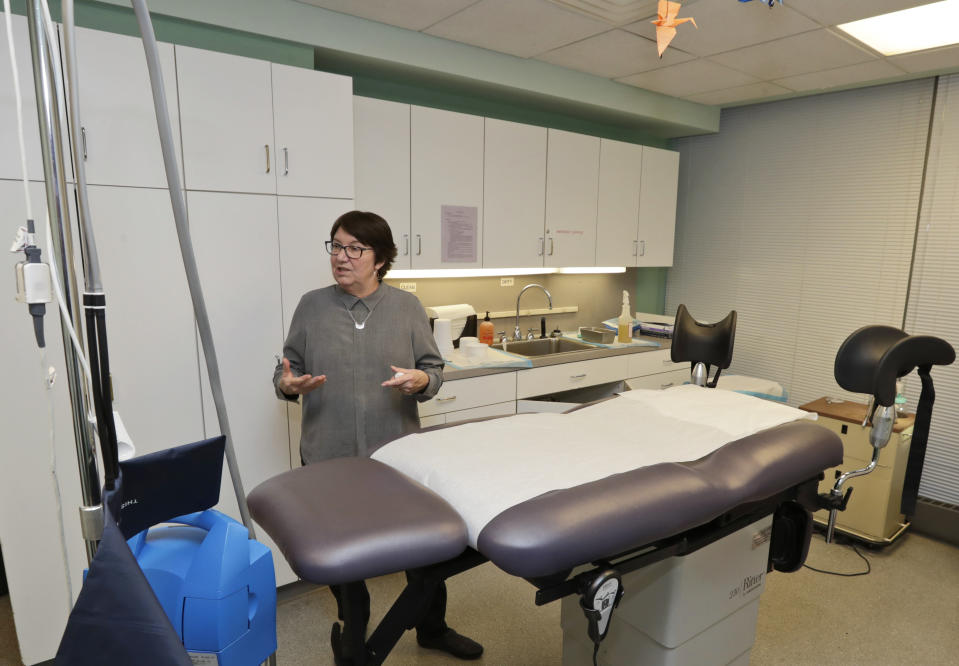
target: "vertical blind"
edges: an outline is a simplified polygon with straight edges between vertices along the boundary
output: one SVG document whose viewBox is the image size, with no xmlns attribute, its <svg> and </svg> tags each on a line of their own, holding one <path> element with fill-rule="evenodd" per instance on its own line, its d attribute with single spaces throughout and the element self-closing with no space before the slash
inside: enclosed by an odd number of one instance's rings
<svg viewBox="0 0 959 666">
<path fill-rule="evenodd" d="M 959 74 L 939 79 L 929 150 L 927 172 L 916 239 L 915 259 L 905 320 L 906 332 L 936 335 L 959 347 Z M 959 505 L 959 364 L 931 370 L 937 394 L 920 492 L 923 496 Z M 917 376 L 908 378 L 906 393 L 911 405 L 917 402 L 921 386 Z"/>
</svg>

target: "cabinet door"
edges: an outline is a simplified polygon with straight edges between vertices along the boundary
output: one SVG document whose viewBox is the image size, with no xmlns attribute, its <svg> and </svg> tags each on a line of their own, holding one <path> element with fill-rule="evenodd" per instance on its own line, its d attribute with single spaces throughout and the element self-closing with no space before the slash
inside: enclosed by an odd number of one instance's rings
<svg viewBox="0 0 959 666">
<path fill-rule="evenodd" d="M 639 254 L 636 266 L 671 266 L 673 262 L 673 255 L 678 184 L 679 152 L 648 147 L 644 147 L 642 177 L 640 193 L 639 228 L 638 236 L 639 246 Z"/>
<path fill-rule="evenodd" d="M 283 344 L 276 196 L 203 192 L 188 192 L 188 201 L 193 239 L 202 285 L 210 319 L 234 446 L 244 488 L 248 491 L 267 479 L 291 468 L 286 402 L 276 399 L 270 383 L 275 363 Z M 207 435 L 219 433 L 216 412 L 211 400 L 205 362 L 201 363 Z M 282 584 L 297 579 L 261 528 L 256 538 L 274 548 L 277 583 Z M 219 509 L 238 519 L 235 499 L 226 470 Z"/>
<path fill-rule="evenodd" d="M 600 142 L 599 138 L 550 129 L 548 133 L 547 185 L 546 196 L 546 224 L 547 242 L 545 266 L 595 266 L 595 252 Z"/>
<path fill-rule="evenodd" d="M 77 52 L 80 83 L 80 109 L 84 140 L 83 150 L 86 179 L 89 184 L 114 185 L 165 188 L 167 184 L 147 66 L 140 39 L 101 31 L 77 28 Z M 180 138 L 175 65 L 172 44 L 158 44 L 168 112 L 175 140 L 178 165 L 180 154 Z"/>
<path fill-rule="evenodd" d="M 89 199 L 107 303 L 106 315 L 112 377 L 117 408 L 139 454 L 150 453 L 204 438 L 197 364 L 197 349 L 193 311 L 168 193 L 162 189 L 89 186 Z M 136 218 L 131 221 L 131 211 L 136 211 Z"/>
<path fill-rule="evenodd" d="M 352 199 L 354 192 L 352 78 L 296 67 L 272 64 L 273 104 L 276 144 L 277 192 L 281 194 Z"/>
<path fill-rule="evenodd" d="M 308 291 L 333 284 L 328 255 L 322 245 L 328 239 L 331 225 L 339 215 L 352 209 L 352 200 L 280 196 L 276 199 L 279 231 L 280 285 L 282 294 L 283 340 L 288 332 L 293 313 L 301 297 Z M 298 466 L 300 460 L 299 451 L 302 411 L 299 402 L 286 404 L 290 438 L 290 459 L 293 466 Z"/>
<path fill-rule="evenodd" d="M 422 107 L 412 106 L 411 111 L 411 196 L 412 268 L 477 268 L 482 266 L 483 178 L 483 149 L 484 121 L 482 117 Z"/>
<path fill-rule="evenodd" d="M 40 144 L 36 101 L 28 27 L 26 18 L 22 16 L 11 16 L 19 84 L 21 93 L 21 112 L 26 155 L 28 180 L 44 180 Z M 9 48 L 5 24 L 0 23 L 0 51 L 3 55 L 0 70 L 0 147 L 0 179 L 22 179 L 22 175 L 17 125 L 16 102 L 9 56 Z M 64 120 L 64 149 L 68 150 L 66 125 Z"/>
<path fill-rule="evenodd" d="M 547 130 L 543 128 L 487 118 L 485 122 L 483 255 L 483 267 L 522 267 L 543 265 L 545 246 L 544 222 L 545 218 L 546 156 Z"/>
<path fill-rule="evenodd" d="M 639 200 L 643 161 L 643 146 L 604 139 L 601 142 L 596 243 L 596 266 L 635 266 L 638 255 L 637 230 L 640 204 Z"/>
<path fill-rule="evenodd" d="M 362 97 L 353 97 L 354 129 L 356 209 L 377 212 L 389 223 L 398 251 L 393 267 L 400 269 L 409 269 L 411 253 L 410 218 L 410 105 Z"/>
<path fill-rule="evenodd" d="M 276 191 L 271 74 L 269 62 L 186 47 L 177 46 L 175 50 L 179 91 L 185 184 L 187 189 L 259 193 L 272 193 Z"/>
</svg>

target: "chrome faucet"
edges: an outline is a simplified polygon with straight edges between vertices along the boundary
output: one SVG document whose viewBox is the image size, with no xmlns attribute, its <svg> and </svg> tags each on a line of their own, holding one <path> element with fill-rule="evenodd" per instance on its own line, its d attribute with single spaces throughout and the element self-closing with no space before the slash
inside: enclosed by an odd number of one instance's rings
<svg viewBox="0 0 959 666">
<path fill-rule="evenodd" d="M 552 310 L 552 301 L 550 293 L 546 288 L 539 284 L 532 283 L 525 286 L 523 288 L 518 295 L 516 305 L 516 316 L 513 340 L 522 340 L 522 333 L 519 324 L 520 300 L 523 294 L 529 289 L 533 287 L 539 288 L 546 294 L 549 304 L 549 309 Z"/>
</svg>

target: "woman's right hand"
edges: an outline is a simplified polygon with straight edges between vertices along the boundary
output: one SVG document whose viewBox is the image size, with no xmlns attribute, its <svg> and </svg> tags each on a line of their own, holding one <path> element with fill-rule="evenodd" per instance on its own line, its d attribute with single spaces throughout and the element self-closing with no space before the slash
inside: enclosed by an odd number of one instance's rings
<svg viewBox="0 0 959 666">
<path fill-rule="evenodd" d="M 276 385 L 282 393 L 289 395 L 306 395 L 326 382 L 326 375 L 314 376 L 307 374 L 297 376 L 293 375 L 288 358 L 282 358 L 283 371 Z"/>
</svg>

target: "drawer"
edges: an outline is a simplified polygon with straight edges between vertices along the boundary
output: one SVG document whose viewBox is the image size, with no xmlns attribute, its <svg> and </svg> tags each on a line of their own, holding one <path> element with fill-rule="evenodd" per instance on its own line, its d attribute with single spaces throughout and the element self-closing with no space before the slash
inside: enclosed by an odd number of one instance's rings
<svg viewBox="0 0 959 666">
<path fill-rule="evenodd" d="M 873 452 L 873 446 L 868 442 L 869 430 L 858 425 L 820 416 L 818 424 L 831 430 L 840 436 L 844 450 L 844 458 L 867 462 L 871 459 Z M 912 434 L 912 426 L 899 433 L 893 433 L 887 445 L 882 449 L 877 463 L 879 467 L 894 467 L 899 465 L 906 466 Z M 845 425 L 846 433 L 841 432 Z M 850 464 L 844 460 L 844 466 Z"/>
<path fill-rule="evenodd" d="M 516 401 L 513 400 L 504 402 L 451 412 L 445 414 L 447 424 L 460 422 L 478 418 L 512 415 L 516 413 Z"/>
<path fill-rule="evenodd" d="M 431 400 L 418 404 L 420 418 L 428 416 L 515 400 L 516 394 L 516 372 L 507 372 L 498 374 L 449 381 L 445 381 L 436 396 Z"/>
<path fill-rule="evenodd" d="M 626 380 L 627 388 L 631 390 L 636 389 L 650 389 L 661 390 L 674 386 L 681 385 L 689 381 L 689 373 L 684 369 L 667 372 L 630 378 Z"/>
<path fill-rule="evenodd" d="M 436 414 L 430 416 L 420 417 L 420 428 L 426 428 L 438 425 L 442 425 L 447 422 L 447 418 L 446 414 Z"/>
<path fill-rule="evenodd" d="M 685 369 L 688 375 L 689 369 L 689 363 L 685 362 L 679 363 L 673 363 L 670 358 L 670 349 L 658 349 L 657 350 L 637 353 L 628 356 L 628 377 L 632 378 L 641 376 L 661 373 L 674 370 Z"/>
<path fill-rule="evenodd" d="M 518 371 L 516 375 L 516 398 L 525 398 L 553 393 L 588 386 L 625 379 L 627 367 L 623 356 L 618 356 L 549 366 Z"/>
</svg>

